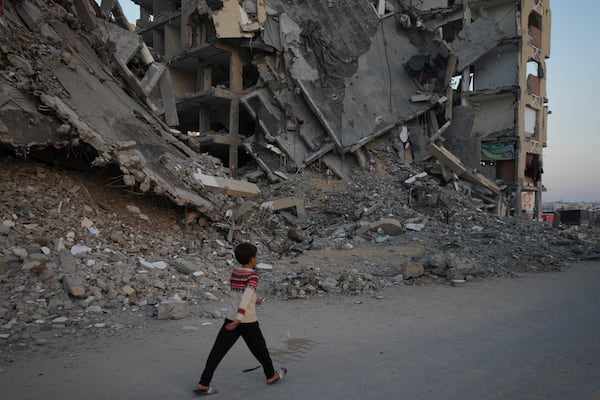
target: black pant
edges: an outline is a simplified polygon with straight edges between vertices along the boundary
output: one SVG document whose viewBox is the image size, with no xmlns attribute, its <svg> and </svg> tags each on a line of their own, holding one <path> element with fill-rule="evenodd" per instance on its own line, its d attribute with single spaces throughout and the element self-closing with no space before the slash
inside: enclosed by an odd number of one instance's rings
<svg viewBox="0 0 600 400">
<path fill-rule="evenodd" d="M 271 378 L 275 373 L 274 369 L 266 343 L 259 326 L 258 321 L 250 323 L 241 323 L 232 331 L 225 330 L 225 325 L 233 321 L 226 319 L 219 332 L 208 358 L 199 383 L 204 386 L 208 386 L 218 365 L 240 336 L 241 335 L 249 349 L 254 356 L 261 364 L 266 378 Z"/>
</svg>

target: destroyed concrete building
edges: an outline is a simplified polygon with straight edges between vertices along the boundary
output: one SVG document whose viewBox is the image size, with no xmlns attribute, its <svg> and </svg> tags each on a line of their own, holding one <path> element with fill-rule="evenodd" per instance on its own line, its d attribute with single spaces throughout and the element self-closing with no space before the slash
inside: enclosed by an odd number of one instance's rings
<svg viewBox="0 0 600 400">
<path fill-rule="evenodd" d="M 397 153 L 396 161 L 417 175 L 422 170 L 476 199 L 480 207 L 500 215 L 520 215 L 526 211 L 536 217 L 541 213 L 543 148 L 546 144 L 547 113 L 545 62 L 550 52 L 550 11 L 548 1 L 534 0 L 513 1 L 369 0 L 334 1 L 228 0 L 136 1 L 142 11 L 133 29 L 117 0 L 38 3 L 32 0 L 5 4 L 2 24 L 4 77 L 0 88 L 1 148 L 30 157 L 56 162 L 55 148 L 73 164 L 73 151 L 95 167 L 117 166 L 125 185 L 143 193 L 165 195 L 179 205 L 192 207 L 213 220 L 222 220 L 228 195 L 254 197 L 260 192 L 254 166 L 258 165 L 272 184 L 310 167 L 330 178 L 348 178 L 356 166 L 369 170 L 378 162 L 372 150 L 385 145 Z M 23 114 L 33 123 L 24 123 Z"/>
<path fill-rule="evenodd" d="M 548 0 L 490 0 L 456 1 L 436 0 L 376 1 L 359 0 L 343 1 L 228 0 L 220 1 L 190 0 L 175 1 L 137 0 L 141 13 L 135 28 L 157 57 L 167 65 L 172 79 L 179 125 L 170 124 L 181 132 L 180 138 L 192 148 L 219 156 L 235 178 L 240 167 L 239 158 L 250 154 L 273 183 L 318 161 L 324 173 L 344 179 L 357 164 L 365 168 L 376 162 L 368 149 L 382 139 L 394 145 L 400 162 L 441 175 L 447 184 L 462 179 L 473 183 L 473 195 L 482 201 L 482 206 L 500 215 L 529 213 L 538 218 L 541 212 L 542 178 L 542 151 L 547 141 L 546 59 L 550 56 L 550 9 Z"/>
</svg>

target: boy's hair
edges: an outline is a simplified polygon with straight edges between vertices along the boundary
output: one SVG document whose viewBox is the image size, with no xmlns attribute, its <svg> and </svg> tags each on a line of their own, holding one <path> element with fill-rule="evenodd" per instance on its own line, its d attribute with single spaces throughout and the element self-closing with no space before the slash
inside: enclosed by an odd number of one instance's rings
<svg viewBox="0 0 600 400">
<path fill-rule="evenodd" d="M 252 257 L 256 256 L 257 252 L 257 247 L 248 242 L 237 245 L 234 250 L 235 257 L 238 262 L 243 265 L 248 264 L 252 258 Z"/>
</svg>

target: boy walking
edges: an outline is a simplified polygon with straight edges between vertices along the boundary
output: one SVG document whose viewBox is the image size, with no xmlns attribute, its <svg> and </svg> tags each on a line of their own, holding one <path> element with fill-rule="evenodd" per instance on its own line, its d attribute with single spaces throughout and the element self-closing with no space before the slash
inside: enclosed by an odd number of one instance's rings
<svg viewBox="0 0 600 400">
<path fill-rule="evenodd" d="M 284 367 L 275 371 L 263 336 L 256 317 L 255 304 L 261 304 L 262 299 L 257 299 L 256 293 L 259 281 L 258 275 L 254 269 L 257 263 L 257 248 L 249 243 L 242 243 L 234 249 L 235 258 L 242 265 L 232 272 L 230 280 L 231 298 L 231 306 L 228 314 L 218 334 L 197 387 L 194 391 L 197 395 L 209 395 L 217 392 L 210 384 L 215 370 L 220 362 L 241 335 L 252 354 L 262 366 L 268 384 L 274 384 L 283 379 L 287 371 Z"/>
</svg>

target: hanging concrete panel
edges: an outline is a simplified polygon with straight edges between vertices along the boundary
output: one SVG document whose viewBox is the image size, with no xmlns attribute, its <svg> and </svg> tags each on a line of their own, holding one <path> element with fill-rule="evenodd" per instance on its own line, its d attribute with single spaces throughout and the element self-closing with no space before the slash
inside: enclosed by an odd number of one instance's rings
<svg viewBox="0 0 600 400">
<path fill-rule="evenodd" d="M 464 28 L 459 34 L 459 38 L 451 43 L 452 48 L 458 57 L 458 61 L 457 70 L 460 71 L 472 64 L 498 45 L 506 36 L 495 19 L 487 14 L 482 14 L 479 18 Z"/>
<path fill-rule="evenodd" d="M 388 125 L 412 119 L 432 106 L 428 103 L 411 103 L 411 96 L 420 89 L 406 71 L 403 64 L 419 51 L 406 37 L 398 34 L 394 18 L 383 19 L 375 35 L 371 37 L 372 42 L 368 50 L 358 57 L 356 72 L 351 76 L 343 79 L 339 89 L 322 86 L 321 81 L 306 81 L 301 83 L 301 87 L 309 102 L 340 150 L 347 151 L 356 143 Z"/>
</svg>

